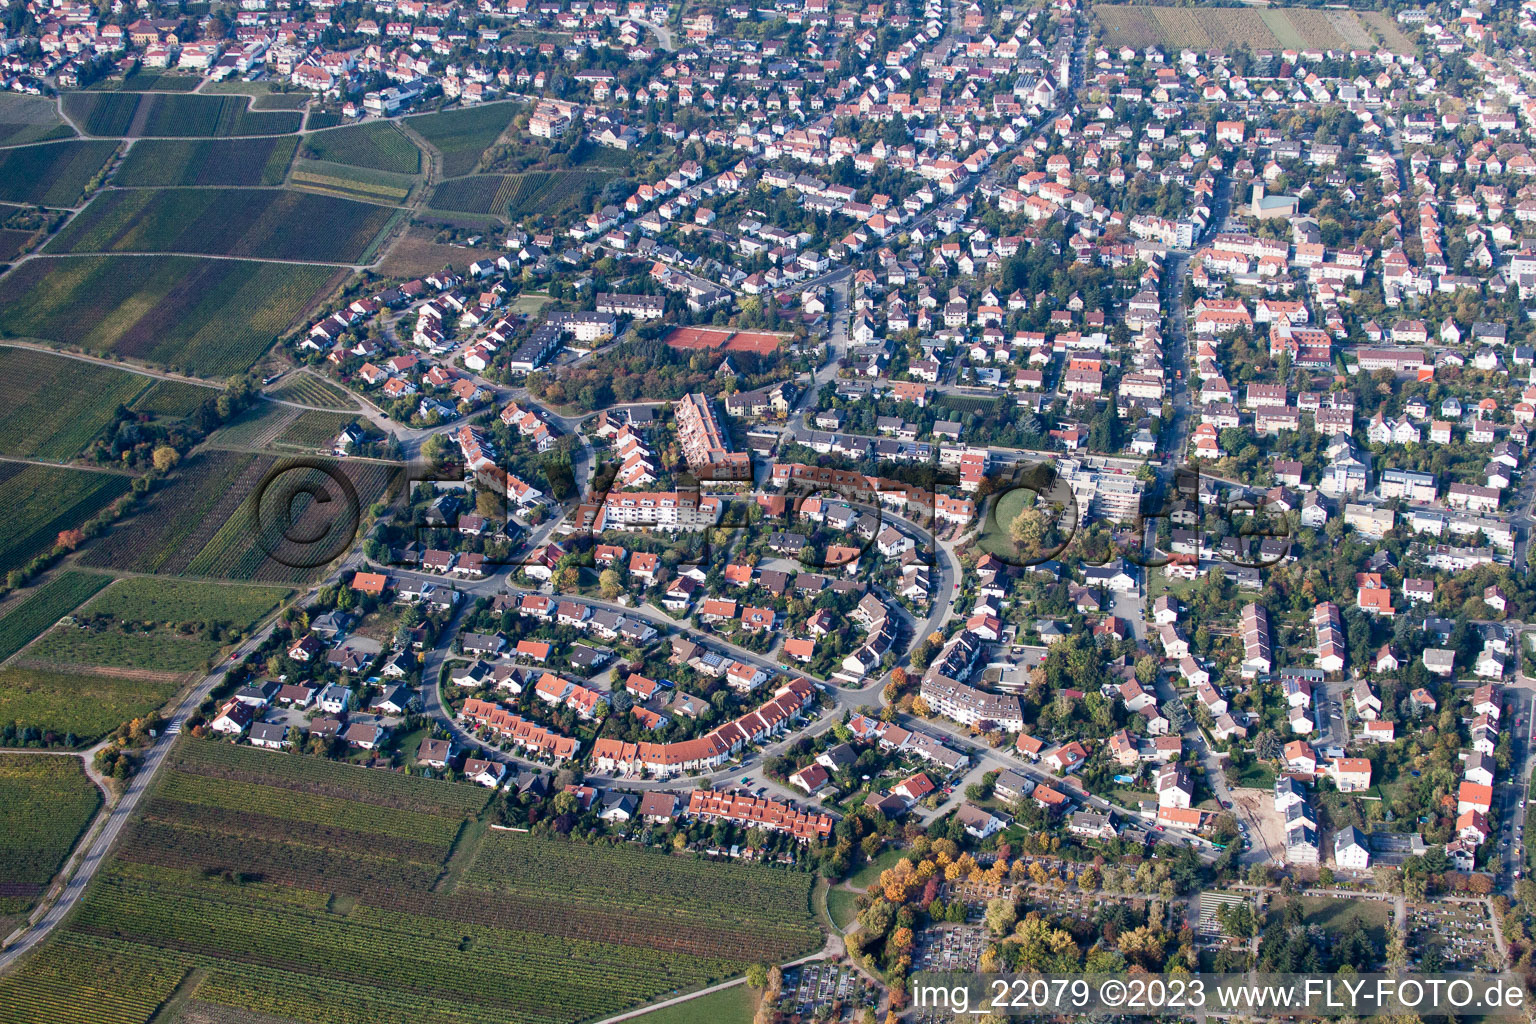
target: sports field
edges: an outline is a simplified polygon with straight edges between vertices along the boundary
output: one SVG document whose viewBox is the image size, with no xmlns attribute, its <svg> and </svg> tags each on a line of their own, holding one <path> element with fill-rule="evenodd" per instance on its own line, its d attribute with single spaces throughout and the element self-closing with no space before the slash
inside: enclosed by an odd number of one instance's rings
<svg viewBox="0 0 1536 1024">
<path fill-rule="evenodd" d="M 681 327 L 673 329 L 667 336 L 666 344 L 673 348 L 683 350 L 719 350 L 765 354 L 771 353 L 784 343 L 787 336 L 760 332 L 735 332 L 727 330 L 693 327 Z"/>
</svg>

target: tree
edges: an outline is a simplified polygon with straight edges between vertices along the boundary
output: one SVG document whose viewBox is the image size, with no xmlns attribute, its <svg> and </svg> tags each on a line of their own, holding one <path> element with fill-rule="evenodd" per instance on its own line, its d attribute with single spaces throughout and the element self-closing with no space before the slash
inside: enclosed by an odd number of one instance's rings
<svg viewBox="0 0 1536 1024">
<path fill-rule="evenodd" d="M 753 989 L 762 990 L 768 985 L 768 968 L 762 964 L 752 964 L 747 968 L 746 977 L 747 984 Z"/>
<path fill-rule="evenodd" d="M 167 472 L 179 462 L 180 456 L 176 449 L 167 445 L 161 445 L 154 450 L 152 457 L 154 467 L 161 472 Z"/>
<path fill-rule="evenodd" d="M 1145 687 L 1153 684 L 1157 676 L 1158 666 L 1157 660 L 1150 655 L 1143 655 L 1135 661 L 1135 674 L 1138 682 Z"/>
<path fill-rule="evenodd" d="M 612 600 L 622 592 L 622 578 L 614 568 L 604 569 L 599 578 L 600 591 L 605 599 Z"/>
</svg>

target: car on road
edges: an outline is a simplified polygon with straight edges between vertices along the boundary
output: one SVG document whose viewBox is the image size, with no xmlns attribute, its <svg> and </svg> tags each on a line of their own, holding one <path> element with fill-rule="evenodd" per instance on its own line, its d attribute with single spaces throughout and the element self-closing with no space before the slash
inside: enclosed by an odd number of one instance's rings
<svg viewBox="0 0 1536 1024">
<path fill-rule="evenodd" d="M 741 784 L 750 784 L 751 780 L 751 776 L 741 777 Z"/>
</svg>

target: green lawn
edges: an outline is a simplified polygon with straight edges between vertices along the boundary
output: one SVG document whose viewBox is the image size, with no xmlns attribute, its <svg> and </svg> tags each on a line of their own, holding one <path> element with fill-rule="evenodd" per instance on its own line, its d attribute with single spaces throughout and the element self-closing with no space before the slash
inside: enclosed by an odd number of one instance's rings
<svg viewBox="0 0 1536 1024">
<path fill-rule="evenodd" d="M 1000 496 L 990 508 L 978 540 L 978 546 L 984 551 L 1001 558 L 1016 558 L 1016 547 L 1009 534 L 1009 525 L 1023 509 L 1028 492 L 1022 489 L 1013 489 Z"/>
<path fill-rule="evenodd" d="M 633 1024 L 749 1024 L 755 1013 L 757 1000 L 755 992 L 745 984 L 741 984 L 632 1018 Z"/>
<path fill-rule="evenodd" d="M 894 848 L 888 848 L 880 853 L 873 861 L 865 863 L 847 880 L 854 888 L 864 889 L 878 881 L 880 874 L 886 869 L 891 867 L 902 858 L 904 851 Z"/>
<path fill-rule="evenodd" d="M 844 889 L 833 888 L 828 891 L 827 898 L 828 913 L 834 925 L 839 929 L 843 929 L 856 918 L 858 894 Z"/>
<path fill-rule="evenodd" d="M 1384 901 L 1372 900 L 1319 897 L 1301 897 L 1305 923 L 1321 925 L 1326 931 L 1339 935 L 1352 921 L 1359 921 L 1374 944 L 1385 947 L 1390 926 L 1390 905 Z"/>
</svg>

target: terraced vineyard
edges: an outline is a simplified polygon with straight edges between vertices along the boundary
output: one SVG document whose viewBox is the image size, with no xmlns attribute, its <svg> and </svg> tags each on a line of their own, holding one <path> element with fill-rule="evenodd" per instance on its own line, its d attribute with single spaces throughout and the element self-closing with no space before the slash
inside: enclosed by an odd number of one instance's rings
<svg viewBox="0 0 1536 1024">
<path fill-rule="evenodd" d="M 93 472 L 0 460 L 0 565 L 20 566 L 52 548 L 60 531 L 79 527 L 128 490 L 129 477 L 113 473 Z"/>
<path fill-rule="evenodd" d="M 187 739 L 173 752 L 170 775 L 134 825 L 61 937 L 39 954 L 38 978 L 13 998 L 63 997 L 48 972 L 57 959 L 110 950 L 123 970 L 165 971 L 146 983 L 160 993 L 177 966 L 203 972 L 186 994 L 212 1018 L 224 1006 L 239 1020 L 243 1011 L 317 1023 L 409 1020 L 416 1024 L 558 1024 L 609 1015 L 637 1001 L 738 973 L 748 964 L 808 950 L 821 943 L 807 906 L 811 875 L 520 836 L 510 855 L 551 861 L 547 872 L 519 868 L 516 886 L 494 877 L 475 890 L 432 891 L 463 822 L 482 808 L 489 795 L 476 787 L 407 777 L 307 757 Z M 474 870 L 500 871 L 507 849 L 496 832 Z M 536 902 L 554 906 L 576 895 L 569 915 L 529 913 Z M 748 912 L 763 917 L 767 930 L 738 924 Z M 604 879 L 588 888 L 573 879 Z"/>
<path fill-rule="evenodd" d="M 406 123 L 442 153 L 442 175 L 449 178 L 461 176 L 473 171 L 482 153 L 499 138 L 523 107 L 517 103 L 493 103 L 407 118 Z"/>
<path fill-rule="evenodd" d="M 333 479 L 323 472 L 306 468 L 284 473 L 293 463 L 243 452 L 207 450 L 182 463 L 173 482 L 152 495 L 144 511 L 123 529 L 114 530 L 83 556 L 86 563 L 102 567 L 169 575 L 192 575 L 223 579 L 296 584 L 313 580 L 321 568 L 295 568 L 274 558 L 269 551 L 294 563 L 303 563 L 311 551 L 345 550 L 345 540 L 356 527 L 356 511 Z M 391 467 L 372 463 L 326 463 L 347 477 L 363 510 L 384 494 L 391 481 Z M 288 536 L 314 535 L 321 540 L 297 553 L 281 537 L 284 517 L 270 504 L 293 496 L 307 484 L 342 499 L 320 505 L 294 500 Z M 259 521 L 248 503 L 261 484 L 282 474 L 282 485 L 266 488 Z"/>
<path fill-rule="evenodd" d="M 0 621 L 0 662 L 7 660 L 64 616 L 78 607 L 111 581 L 111 577 L 101 574 L 65 570 L 21 600 L 12 600 Z"/>
<path fill-rule="evenodd" d="M 222 378 L 245 371 L 290 325 L 338 272 L 335 268 L 170 256 L 88 256 L 31 259 L 0 279 L 0 337 L 28 338 L 103 355 L 124 356 L 199 376 Z"/>
<path fill-rule="evenodd" d="M 355 402 L 345 391 L 333 383 L 309 373 L 294 371 L 273 386 L 268 393 L 275 399 L 321 408 L 333 409 L 355 407 Z"/>
<path fill-rule="evenodd" d="M 240 139 L 206 140 L 147 139 L 136 142 L 113 176 L 114 183 L 123 187 L 196 186 L 273 186 L 282 184 L 298 144 L 297 137 L 269 136 Z"/>
<path fill-rule="evenodd" d="M 276 437 L 275 442 L 278 446 L 297 449 L 302 451 L 329 450 L 333 441 L 344 427 L 358 419 L 354 414 L 320 411 L 308 411 L 301 414 Z"/>
<path fill-rule="evenodd" d="M 422 154 L 394 122 L 376 121 L 367 124 L 345 127 L 312 134 L 305 139 L 305 156 L 310 159 L 401 174 L 413 175 L 420 171 Z"/>
<path fill-rule="evenodd" d="M 77 133 L 60 119 L 55 103 L 50 98 L 13 93 L 0 93 L 0 144 L 17 145 L 74 137 Z"/>
<path fill-rule="evenodd" d="M 163 673 L 102 673 L 52 670 L 13 665 L 0 669 L 0 723 L 35 728 L 55 745 L 62 745 L 71 734 L 80 745 L 88 745 L 123 723 L 162 707 L 176 691 L 177 680 Z"/>
<path fill-rule="evenodd" d="M 108 137 L 177 137 L 279 135 L 299 131 L 302 115 L 293 111 L 254 111 L 250 109 L 250 97 L 241 95 L 202 95 L 118 91 L 114 92 L 76 92 L 64 94 L 64 110 L 74 122 L 82 125 L 88 135 Z"/>
<path fill-rule="evenodd" d="M 0 817 L 7 825 L 0 833 L 0 914 L 11 914 L 26 909 L 41 895 L 100 806 L 102 793 L 86 775 L 79 758 L 38 754 L 0 754 Z"/>
<path fill-rule="evenodd" d="M 350 263 L 359 259 L 393 214 L 392 208 L 301 192 L 269 189 L 165 188 L 105 191 L 75 217 L 47 248 L 52 253 L 107 252 L 170 252 Z"/>
<path fill-rule="evenodd" d="M 24 658 L 46 664 L 142 670 L 175 674 L 202 672 L 227 644 L 232 644 L 287 596 L 286 589 L 136 577 L 122 580 L 77 611 L 74 624 L 58 625 L 25 651 Z"/>
<path fill-rule="evenodd" d="M 219 395 L 220 389 L 170 379 L 158 379 L 130 405 L 133 411 L 159 417 L 178 418 L 188 416 L 206 401 Z"/>
<path fill-rule="evenodd" d="M 88 183 L 102 172 L 117 149 L 117 143 L 110 141 L 72 140 L 0 150 L 0 200 L 56 207 L 72 207 L 78 204 Z"/>
<path fill-rule="evenodd" d="M 600 170 L 588 171 L 533 171 L 512 175 L 473 175 L 444 181 L 434 191 L 430 205 L 440 210 L 487 214 L 516 219 L 526 215 L 548 214 L 555 215 L 582 203 L 587 195 L 595 192 L 615 177 L 613 172 Z"/>
<path fill-rule="evenodd" d="M 152 384 L 153 378 L 121 369 L 30 349 L 0 347 L 0 455 L 63 461 L 76 457 L 112 419 L 118 406 L 134 403 Z"/>
<path fill-rule="evenodd" d="M 298 159 L 289 176 L 289 184 L 294 187 L 347 199 L 354 199 L 373 203 L 396 204 L 405 200 L 418 180 L 413 176 L 316 160 Z"/>
</svg>

